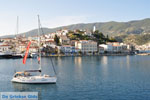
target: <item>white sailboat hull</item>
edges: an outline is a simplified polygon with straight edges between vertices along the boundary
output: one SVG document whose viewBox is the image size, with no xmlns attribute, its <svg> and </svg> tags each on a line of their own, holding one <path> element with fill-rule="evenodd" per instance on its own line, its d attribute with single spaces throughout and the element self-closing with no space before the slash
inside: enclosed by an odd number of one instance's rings
<svg viewBox="0 0 150 100">
<path fill-rule="evenodd" d="M 36 83 L 39 84 L 52 83 L 56 83 L 57 79 L 58 78 L 54 77 L 48 76 L 49 77 L 43 76 L 30 76 L 26 77 L 15 77 L 17 78 L 14 77 L 11 81 L 13 82 L 20 83 L 33 84 L 31 83 L 36 84 Z"/>
</svg>

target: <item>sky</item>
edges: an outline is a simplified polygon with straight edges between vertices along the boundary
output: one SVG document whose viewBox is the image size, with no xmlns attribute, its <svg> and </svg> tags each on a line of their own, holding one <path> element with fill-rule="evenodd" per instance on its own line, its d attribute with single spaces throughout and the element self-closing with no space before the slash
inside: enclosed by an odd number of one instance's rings
<svg viewBox="0 0 150 100">
<path fill-rule="evenodd" d="M 150 0 L 0 0 L 0 36 L 5 35 L 7 35 L 16 34 L 16 30 L 17 16 L 19 16 L 19 28 L 18 26 L 19 33 L 25 32 L 29 31 L 38 27 L 37 15 L 39 14 L 40 16 L 40 20 L 43 27 L 52 28 L 73 24 L 82 23 L 102 22 L 115 21 L 124 22 L 132 20 L 140 20 L 146 18 L 150 18 L 150 8 L 149 3 L 150 5 Z"/>
</svg>

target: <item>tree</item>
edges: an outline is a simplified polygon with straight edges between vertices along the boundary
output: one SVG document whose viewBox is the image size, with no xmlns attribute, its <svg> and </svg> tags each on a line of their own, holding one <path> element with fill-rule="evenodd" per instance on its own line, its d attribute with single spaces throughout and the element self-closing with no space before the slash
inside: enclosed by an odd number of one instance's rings
<svg viewBox="0 0 150 100">
<path fill-rule="evenodd" d="M 112 36 L 109 40 L 109 42 L 116 42 L 118 41 L 114 38 Z"/>
<path fill-rule="evenodd" d="M 106 36 L 107 40 L 109 40 L 109 37 L 107 33 L 107 38 Z"/>
<path fill-rule="evenodd" d="M 82 31 L 78 29 L 75 31 L 80 34 L 84 34 L 84 31 Z"/>
<path fill-rule="evenodd" d="M 59 42 L 59 37 L 56 35 L 55 34 L 54 40 L 57 46 L 58 44 L 59 46 L 60 40 Z"/>
<path fill-rule="evenodd" d="M 70 34 L 69 36 L 71 40 L 76 40 L 77 38 L 77 36 L 73 34 Z"/>
<path fill-rule="evenodd" d="M 83 53 L 80 51 L 77 52 L 81 55 Z"/>
<path fill-rule="evenodd" d="M 106 42 L 106 39 L 102 32 L 100 32 L 97 30 L 96 30 L 93 35 L 94 36 L 94 40 L 98 43 L 98 45 Z"/>
</svg>

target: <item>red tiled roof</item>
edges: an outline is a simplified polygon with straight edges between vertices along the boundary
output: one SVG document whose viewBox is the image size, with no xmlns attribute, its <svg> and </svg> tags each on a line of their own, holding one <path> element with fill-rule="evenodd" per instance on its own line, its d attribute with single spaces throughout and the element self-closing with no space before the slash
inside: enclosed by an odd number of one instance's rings
<svg viewBox="0 0 150 100">
<path fill-rule="evenodd" d="M 10 45 L 0 45 L 1 46 L 12 46 Z"/>
</svg>

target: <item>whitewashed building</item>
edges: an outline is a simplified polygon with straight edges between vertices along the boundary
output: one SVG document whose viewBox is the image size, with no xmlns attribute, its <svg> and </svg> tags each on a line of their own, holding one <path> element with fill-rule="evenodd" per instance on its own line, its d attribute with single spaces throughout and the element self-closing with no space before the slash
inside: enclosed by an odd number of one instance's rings
<svg viewBox="0 0 150 100">
<path fill-rule="evenodd" d="M 66 37 L 68 36 L 60 36 L 60 40 L 59 38 L 61 44 L 66 44 L 64 45 L 69 44 L 70 44 L 70 39 Z"/>
<path fill-rule="evenodd" d="M 59 49 L 64 53 L 75 53 L 76 51 L 74 46 L 68 45 L 63 45 L 62 47 L 61 45 Z"/>
<path fill-rule="evenodd" d="M 113 46 L 110 44 L 100 44 L 99 47 L 100 48 L 103 48 L 104 51 L 111 52 L 113 52 Z M 101 49 L 101 50 L 102 50 L 102 49 Z"/>
<path fill-rule="evenodd" d="M 85 53 L 93 52 L 92 53 L 97 51 L 97 42 L 96 42 L 89 40 L 81 40 L 76 42 L 75 43 L 75 48 L 76 48 L 82 52 Z"/>
<path fill-rule="evenodd" d="M 105 52 L 104 47 L 103 47 L 99 45 L 98 48 L 99 53 L 102 54 Z"/>
<path fill-rule="evenodd" d="M 46 47 L 47 46 L 55 45 L 55 44 L 54 40 L 46 40 L 45 43 Z"/>
<path fill-rule="evenodd" d="M 50 34 L 46 34 L 45 37 L 48 38 L 54 38 L 56 34 L 57 33 L 48 33 Z"/>
<path fill-rule="evenodd" d="M 68 30 L 64 29 L 62 30 L 60 30 L 56 32 L 57 36 L 66 36 L 68 32 Z"/>
<path fill-rule="evenodd" d="M 0 45 L 0 52 L 7 52 L 11 51 L 12 46 L 11 45 L 7 45 L 3 44 L 4 45 Z"/>
<path fill-rule="evenodd" d="M 33 53 L 38 52 L 38 47 L 36 46 L 32 47 L 29 48 L 29 53 Z"/>
<path fill-rule="evenodd" d="M 101 48 L 102 51 L 104 48 L 104 52 L 107 51 L 105 52 L 112 53 L 129 53 L 127 52 L 131 51 L 130 45 L 122 44 L 124 43 L 115 42 L 111 42 L 110 44 L 110 42 L 106 44 L 100 44 L 99 47 L 99 52 Z"/>
</svg>

